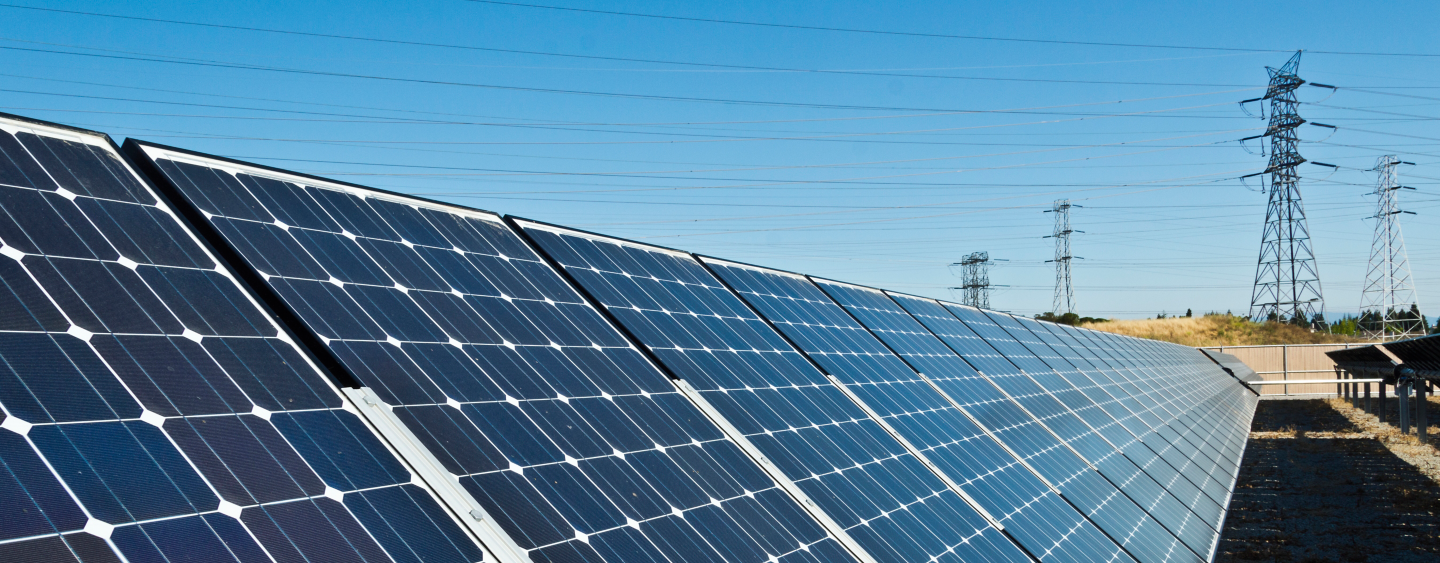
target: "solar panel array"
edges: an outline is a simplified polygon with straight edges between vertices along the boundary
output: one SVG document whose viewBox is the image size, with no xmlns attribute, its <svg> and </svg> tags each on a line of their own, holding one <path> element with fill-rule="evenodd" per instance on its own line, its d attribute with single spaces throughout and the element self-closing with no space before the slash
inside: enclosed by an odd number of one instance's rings
<svg viewBox="0 0 1440 563">
<path fill-rule="evenodd" d="M 524 551 L 535 560 L 631 561 L 639 558 L 676 561 L 845 561 L 849 554 L 808 517 L 767 475 L 692 404 L 652 364 L 495 215 L 230 164 L 152 148 L 158 168 L 257 272 L 344 368 L 380 400 Z"/>
<path fill-rule="evenodd" d="M 302 561 L 481 561 L 482 549 L 350 408 L 340 393 L 222 265 L 122 160 L 105 137 L 26 122 L 0 119 L 0 282 L 0 405 L 3 409 L 0 437 L 0 560 L 9 561 Z"/>
<path fill-rule="evenodd" d="M 0 560 L 50 561 L 683 562 L 1192 562 L 1212 559 L 1257 398 L 1198 351 L 711 258 L 132 140 L 122 154 L 102 134 L 0 117 L 0 540 Z"/>
</svg>

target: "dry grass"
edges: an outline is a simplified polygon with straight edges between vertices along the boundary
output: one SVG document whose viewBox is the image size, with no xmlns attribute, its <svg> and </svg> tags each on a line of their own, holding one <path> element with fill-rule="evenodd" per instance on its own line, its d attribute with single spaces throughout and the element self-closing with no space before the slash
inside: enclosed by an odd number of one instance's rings
<svg viewBox="0 0 1440 563">
<path fill-rule="evenodd" d="M 1440 428 L 1436 428 L 1438 421 L 1431 421 L 1427 434 L 1430 443 L 1421 444 L 1415 434 L 1401 434 L 1398 428 L 1390 423 L 1398 420 L 1398 411 L 1393 397 L 1387 401 L 1387 423 L 1380 423 L 1378 417 L 1359 408 L 1352 407 L 1348 400 L 1339 398 L 1327 399 L 1329 405 L 1348 419 L 1367 435 L 1380 441 L 1390 452 L 1410 464 L 1440 485 L 1440 452 L 1434 445 L 1440 438 Z M 1431 413 L 1440 413 L 1440 400 L 1431 397 L 1427 411 Z"/>
<path fill-rule="evenodd" d="M 1166 341 L 1193 347 L 1286 344 L 1313 344 L 1359 342 L 1365 341 L 1350 336 L 1311 332 L 1305 328 L 1279 323 L 1254 323 L 1245 318 L 1227 315 L 1209 315 L 1201 317 L 1174 317 L 1162 319 L 1120 320 L 1086 324 L 1082 327 L 1130 336 Z"/>
</svg>

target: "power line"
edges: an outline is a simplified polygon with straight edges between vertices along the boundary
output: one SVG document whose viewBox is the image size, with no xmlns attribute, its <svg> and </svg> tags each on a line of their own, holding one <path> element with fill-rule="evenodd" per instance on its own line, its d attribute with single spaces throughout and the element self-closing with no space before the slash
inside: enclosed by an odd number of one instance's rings
<svg viewBox="0 0 1440 563">
<path fill-rule="evenodd" d="M 1261 53 L 1292 52 L 1295 49 L 1263 49 L 1203 46 L 1079 41 L 1017 38 L 869 29 L 770 23 L 749 21 L 650 14 L 607 10 L 587 9 L 491 0 L 465 0 L 475 3 L 632 17 L 787 29 L 929 38 L 1074 45 L 1138 48 L 1173 49 Z M 1379 56 L 1439 57 L 1439 54 L 1332 51 L 1307 51 L 1316 54 Z"/>
<path fill-rule="evenodd" d="M 438 86 L 445 86 L 521 92 L 677 102 L 776 107 L 792 107 L 816 109 L 864 111 L 898 111 L 963 112 L 974 111 L 949 108 L 926 108 L 810 103 L 662 95 L 531 87 L 445 80 L 439 80 L 267 66 L 202 59 L 174 60 L 150 56 L 89 53 L 26 47 L 0 46 L 4 50 L 155 63 L 327 77 L 334 78 L 356 79 Z"/>
<path fill-rule="evenodd" d="M 1073 83 L 1168 86 L 1249 86 L 1220 84 L 1096 81 L 989 77 L 919 74 L 912 73 L 838 69 L 811 69 L 713 63 L 576 54 L 487 47 L 323 33 L 156 18 L 6 4 L 0 4 L 0 8 L 22 9 L 85 16 L 178 25 L 318 38 L 423 47 L 580 59 L 701 67 L 751 71 L 850 75 L 980 81 Z"/>
<path fill-rule="evenodd" d="M 342 105 L 267 98 L 249 97 L 164 89 L 146 88 L 123 85 L 47 78 L 0 73 L 1 76 L 47 81 L 157 92 L 327 107 L 459 117 L 483 118 L 535 122 L 554 125 L 648 127 L 713 125 L 740 125 L 790 123 L 865 121 L 888 119 L 926 118 L 977 114 L 1048 114 L 1067 115 L 1062 112 L 1044 112 L 1040 110 L 1123 104 L 1172 99 L 1237 93 L 1261 88 L 1250 88 L 1082 103 L 988 110 L 967 110 L 913 114 L 760 120 L 698 121 L 670 122 L 581 122 L 558 120 L 420 111 L 405 109 Z M 13 92 L 52 96 L 90 98 L 141 103 L 182 105 L 258 111 L 304 113 L 291 110 L 164 101 L 18 90 L 4 90 Z M 356 116 L 387 119 L 387 116 Z M 319 114 L 324 115 L 353 116 L 348 114 Z M 452 122 L 436 120 L 439 124 Z"/>
</svg>

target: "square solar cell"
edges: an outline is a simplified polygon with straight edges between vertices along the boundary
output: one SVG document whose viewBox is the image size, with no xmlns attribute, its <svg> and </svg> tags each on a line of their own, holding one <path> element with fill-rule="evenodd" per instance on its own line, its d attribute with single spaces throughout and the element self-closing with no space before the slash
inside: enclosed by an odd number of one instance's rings
<svg viewBox="0 0 1440 563">
<path fill-rule="evenodd" d="M 455 485 L 451 509 L 471 513 L 511 547 L 506 556 L 542 561 L 853 561 L 853 557 L 819 526 L 636 348 L 494 214 L 279 171 L 137 142 L 130 151 L 151 161 L 175 194 L 247 271 L 323 357 L 362 390 L 346 390 L 364 404 L 362 412 L 388 436 L 404 444 L 417 467 Z M 329 420 L 305 420 L 298 415 L 278 427 L 287 436 L 306 430 L 315 437 L 306 447 L 332 458 L 321 477 L 347 478 L 345 449 L 331 455 L 324 436 L 345 431 Z M 431 518 L 429 511 L 356 506 L 352 508 L 363 524 L 377 518 Z M 404 494 L 346 495 L 346 506 L 403 502 Z M 351 479 L 384 480 L 390 473 L 382 464 Z M 398 523 L 391 534 L 376 534 L 377 540 L 408 535 Z"/>
<path fill-rule="evenodd" d="M 411 474 L 345 404 L 339 392 L 174 213 L 127 164 L 104 135 L 0 116 L 0 300 L 5 325 L 0 337 L 0 561 L 268 561 L 286 552 L 329 561 L 416 561 L 405 554 L 414 546 L 446 537 L 449 547 L 432 550 L 429 561 L 472 562 L 485 558 L 479 546 L 425 489 L 411 485 Z M 281 424 L 293 416 L 347 420 L 352 439 L 393 470 L 386 479 L 367 480 L 365 495 L 404 489 L 413 494 L 403 503 L 438 516 L 401 534 L 390 533 L 394 517 L 375 518 L 346 507 L 359 488 L 340 479 L 326 482 L 321 462 L 337 442 L 305 443 L 306 428 Z M 282 521 L 265 515 L 314 509 L 326 518 Z"/>
</svg>

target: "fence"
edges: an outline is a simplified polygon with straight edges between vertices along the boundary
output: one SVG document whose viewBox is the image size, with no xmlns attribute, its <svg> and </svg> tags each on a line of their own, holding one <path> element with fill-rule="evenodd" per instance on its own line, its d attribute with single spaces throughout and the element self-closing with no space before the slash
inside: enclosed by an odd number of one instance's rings
<svg viewBox="0 0 1440 563">
<path fill-rule="evenodd" d="M 1349 344 L 1307 344 L 1285 345 L 1224 346 L 1204 348 L 1234 355 L 1267 381 L 1336 379 L 1335 364 L 1324 352 L 1370 345 L 1366 343 Z M 1256 386 L 1262 396 L 1333 396 L 1337 395 L 1337 384 L 1306 384 L 1284 385 L 1279 384 Z"/>
</svg>

